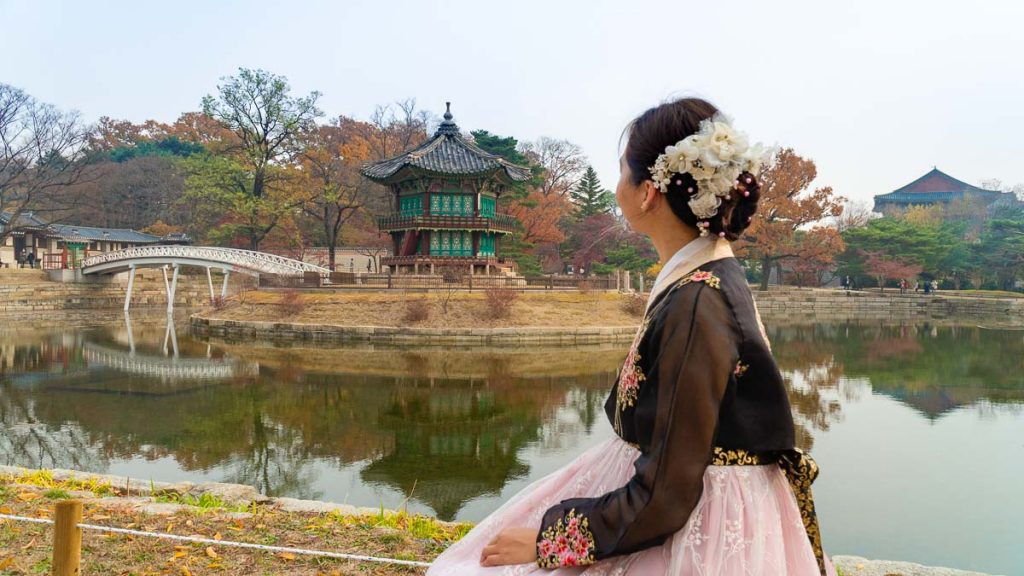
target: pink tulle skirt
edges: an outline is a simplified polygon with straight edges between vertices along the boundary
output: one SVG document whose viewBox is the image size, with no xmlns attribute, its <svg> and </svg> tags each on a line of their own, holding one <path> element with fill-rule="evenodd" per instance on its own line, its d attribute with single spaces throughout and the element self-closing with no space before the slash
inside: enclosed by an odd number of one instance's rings
<svg viewBox="0 0 1024 576">
<path fill-rule="evenodd" d="M 426 573 L 430 576 L 557 574 L 596 576 L 600 575 L 745 576 L 821 576 L 789 483 L 779 466 L 709 466 L 704 475 L 704 492 L 687 524 L 664 544 L 632 554 L 609 558 L 588 566 L 547 570 L 531 564 L 484 568 L 479 565 L 480 550 L 505 527 L 539 527 L 544 511 L 566 498 L 598 496 L 622 486 L 633 476 L 633 464 L 640 452 L 615 436 L 608 441 L 592 448 L 561 469 L 531 484 L 494 512 L 438 558 Z M 829 576 L 836 574 L 829 562 Z"/>
</svg>

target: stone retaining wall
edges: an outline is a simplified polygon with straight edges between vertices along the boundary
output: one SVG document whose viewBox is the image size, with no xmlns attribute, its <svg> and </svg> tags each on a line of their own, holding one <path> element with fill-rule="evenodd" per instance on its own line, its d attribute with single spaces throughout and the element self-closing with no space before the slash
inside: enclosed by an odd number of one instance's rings
<svg viewBox="0 0 1024 576">
<path fill-rule="evenodd" d="M 937 320 L 956 319 L 992 321 L 1017 326 L 1024 326 L 1024 299 L 955 296 L 952 292 L 929 295 L 910 293 L 901 295 L 897 292 L 886 294 L 874 292 L 819 290 L 800 290 L 791 289 L 766 292 L 754 292 L 755 300 L 764 320 L 782 320 L 795 322 L 834 321 Z"/>
<path fill-rule="evenodd" d="M 367 326 L 347 326 L 270 322 L 251 322 L 203 318 L 193 314 L 191 321 L 192 331 L 205 336 L 293 341 L 346 342 L 367 342 L 401 344 L 460 345 L 502 345 L 543 344 L 568 345 L 628 342 L 634 337 L 636 326 L 575 328 L 510 328 L 476 329 L 410 328 Z"/>
<path fill-rule="evenodd" d="M 887 321 L 982 322 L 993 327 L 1024 327 L 1024 299 L 958 297 L 948 295 L 894 294 L 817 290 L 782 289 L 766 293 L 754 291 L 755 300 L 765 322 L 769 324 L 787 323 Z M 604 327 L 458 329 L 354 326 L 225 320 L 194 315 L 190 318 L 193 331 L 204 336 L 285 341 L 408 343 L 439 345 L 472 345 L 495 344 L 503 345 L 629 343 L 635 334 L 636 326 Z"/>
<path fill-rule="evenodd" d="M 104 280 L 85 283 L 65 283 L 42 280 L 26 282 L 23 274 L 17 277 L 0 274 L 0 313 L 59 310 L 72 309 L 119 309 L 123 307 L 127 285 L 125 281 L 108 277 Z M 161 273 L 148 270 L 137 274 L 131 302 L 131 308 L 166 307 L 166 291 Z M 181 275 L 179 279 L 175 299 L 175 306 L 188 307 L 209 306 L 209 290 L 205 276 Z"/>
</svg>

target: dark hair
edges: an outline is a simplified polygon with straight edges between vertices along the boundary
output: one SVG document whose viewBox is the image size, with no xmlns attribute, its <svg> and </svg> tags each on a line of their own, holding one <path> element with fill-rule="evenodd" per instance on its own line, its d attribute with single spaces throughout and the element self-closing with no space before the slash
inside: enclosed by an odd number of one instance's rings
<svg viewBox="0 0 1024 576">
<path fill-rule="evenodd" d="M 632 121 L 626 128 L 628 139 L 623 158 L 630 169 L 634 186 L 652 178 L 650 168 L 667 147 L 673 145 L 698 131 L 702 121 L 711 118 L 720 111 L 706 100 L 695 98 L 683 98 L 649 109 Z M 689 173 L 673 174 L 665 196 L 674 214 L 687 225 L 696 228 L 699 221 L 707 222 L 709 234 L 721 236 L 731 241 L 736 240 L 749 225 L 756 211 L 759 197 L 759 183 L 753 175 L 745 172 L 740 175 L 749 195 L 737 193 L 722 199 L 718 212 L 709 219 L 699 219 L 693 213 L 688 204 L 691 194 L 687 190 L 697 191 L 697 183 Z"/>
</svg>

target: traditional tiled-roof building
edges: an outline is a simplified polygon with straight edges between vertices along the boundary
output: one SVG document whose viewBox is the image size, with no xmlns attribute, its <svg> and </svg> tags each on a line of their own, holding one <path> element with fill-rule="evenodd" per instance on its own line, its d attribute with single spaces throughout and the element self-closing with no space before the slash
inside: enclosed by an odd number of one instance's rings
<svg viewBox="0 0 1024 576">
<path fill-rule="evenodd" d="M 531 176 L 529 169 L 512 163 L 499 156 L 486 152 L 462 136 L 454 120 L 449 107 L 434 136 L 424 144 L 395 157 L 366 166 L 362 172 L 368 179 L 387 186 L 394 196 L 393 213 L 378 220 L 380 230 L 390 233 L 393 243 L 392 255 L 383 259 L 382 263 L 397 272 L 435 272 L 435 266 L 456 266 L 470 273 L 489 273 L 509 264 L 500 259 L 500 238 L 516 231 L 517 223 L 513 218 L 497 213 L 497 200 L 509 184 L 528 180 Z"/>
<path fill-rule="evenodd" d="M 32 212 L 25 212 L 16 217 L 12 224 L 10 214 L 0 213 L 0 232 L 11 229 L 0 246 L 0 262 L 8 266 L 32 253 L 35 261 L 51 267 L 72 267 L 88 253 L 107 252 L 136 246 L 160 244 L 188 244 L 192 241 L 186 234 L 174 233 L 162 237 L 129 229 L 106 228 L 65 224 L 48 224 Z"/>
<path fill-rule="evenodd" d="M 901 211 L 913 206 L 947 205 L 955 201 L 970 200 L 990 204 L 1001 200 L 1012 199 L 1012 194 L 980 188 L 954 178 L 935 168 L 909 184 L 886 194 L 874 196 L 874 211 L 884 214 L 890 214 Z"/>
</svg>

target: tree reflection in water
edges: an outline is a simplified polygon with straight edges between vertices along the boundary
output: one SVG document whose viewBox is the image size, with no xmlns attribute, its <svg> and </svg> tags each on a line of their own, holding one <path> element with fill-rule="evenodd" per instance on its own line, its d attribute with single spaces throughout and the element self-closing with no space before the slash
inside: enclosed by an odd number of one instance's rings
<svg viewBox="0 0 1024 576">
<path fill-rule="evenodd" d="M 429 507 L 441 518 L 454 519 L 469 500 L 498 496 L 510 481 L 535 475 L 528 454 L 569 454 L 592 434 L 609 434 L 602 406 L 625 352 L 624 346 L 470 349 L 355 346 L 328 348 L 204 342 L 179 334 L 178 357 L 163 354 L 168 327 L 160 321 L 65 332 L 3 329 L 0 334 L 0 461 L 14 465 L 106 471 L 114 461 L 171 459 L 183 471 L 215 475 L 220 480 L 254 485 L 264 493 L 303 497 L 320 497 L 332 471 L 354 468 L 361 483 L 386 488 Z M 1019 369 L 1024 347 L 1020 333 L 939 326 L 775 325 L 769 320 L 769 335 L 790 392 L 802 447 L 811 448 L 814 436 L 842 418 L 842 406 L 867 389 L 911 405 L 925 417 L 935 419 L 958 406 L 976 404 L 980 417 L 1004 404 L 1024 401 Z M 232 375 L 213 379 L 172 374 L 132 373 L 142 362 L 149 370 L 154 366 L 228 369 Z M 135 363 L 117 360 L 122 352 Z"/>
</svg>

